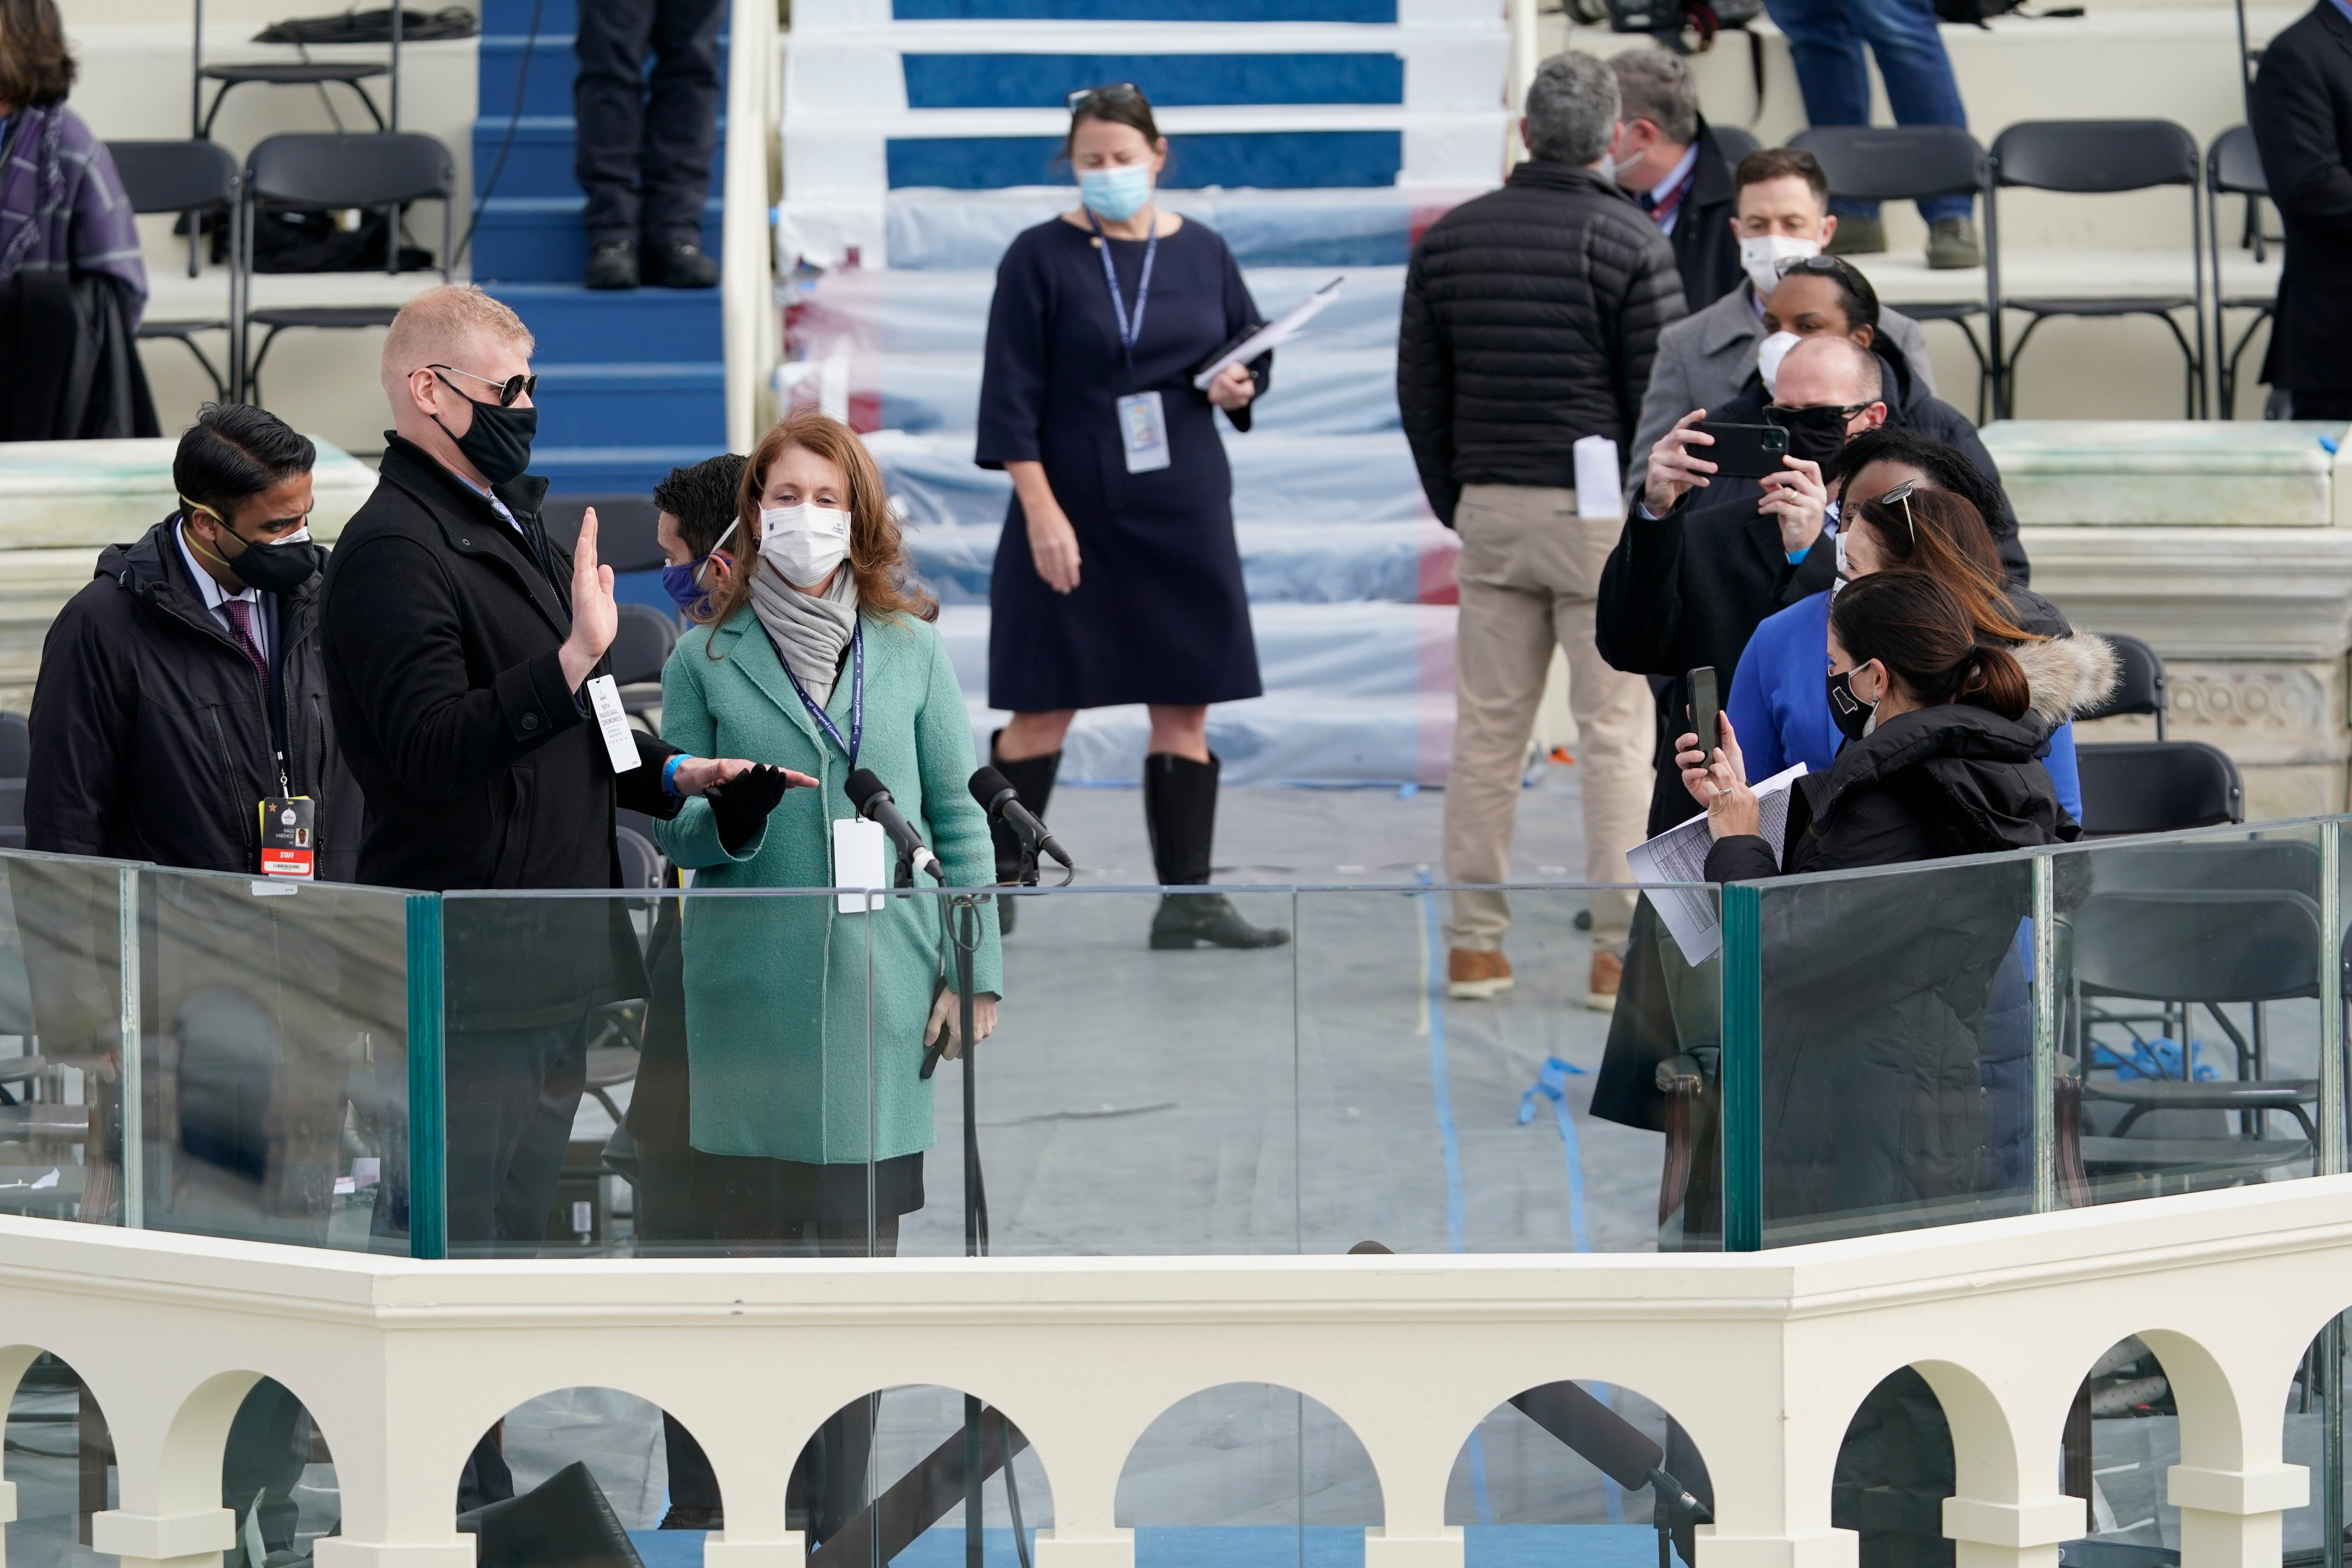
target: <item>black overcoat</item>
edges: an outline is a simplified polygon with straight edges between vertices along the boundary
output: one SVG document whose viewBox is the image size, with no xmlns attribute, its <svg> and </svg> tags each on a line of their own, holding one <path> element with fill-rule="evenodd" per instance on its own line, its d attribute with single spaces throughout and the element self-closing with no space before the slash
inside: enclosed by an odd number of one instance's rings
<svg viewBox="0 0 2352 1568">
<path fill-rule="evenodd" d="M 2265 49 L 2250 100 L 2250 115 L 2270 194 L 2283 218 L 2285 251 L 2274 325 L 2262 378 L 2273 385 L 2304 392 L 2352 389 L 2352 24 L 2331 0 L 2320 0 L 2309 13 L 2274 37 Z"/>
</svg>

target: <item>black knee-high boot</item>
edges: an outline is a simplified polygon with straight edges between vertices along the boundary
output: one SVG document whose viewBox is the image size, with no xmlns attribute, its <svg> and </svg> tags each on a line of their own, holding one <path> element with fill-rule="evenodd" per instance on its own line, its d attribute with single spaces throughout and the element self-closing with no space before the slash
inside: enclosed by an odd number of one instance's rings
<svg viewBox="0 0 2352 1568">
<path fill-rule="evenodd" d="M 991 734 L 991 762 L 1013 786 L 1020 804 L 1041 821 L 1045 819 L 1062 755 L 1059 752 L 1025 759 L 1006 760 L 998 752 L 1001 730 Z M 1003 824 L 991 824 L 998 883 L 1014 882 L 1020 875 L 1021 847 L 1017 836 Z M 997 900 L 1001 933 L 1010 935 L 1013 928 L 1017 900 L 1001 899 Z"/>
<path fill-rule="evenodd" d="M 1213 755 L 1205 763 L 1171 753 L 1150 753 L 1145 760 L 1145 816 L 1157 873 L 1165 887 L 1206 885 L 1210 879 L 1220 764 Z M 1189 949 L 1201 944 L 1235 948 L 1259 948 L 1279 945 L 1290 940 L 1286 929 L 1255 927 L 1245 921 L 1223 894 L 1164 894 L 1151 928 L 1150 944 L 1154 949 Z"/>
</svg>

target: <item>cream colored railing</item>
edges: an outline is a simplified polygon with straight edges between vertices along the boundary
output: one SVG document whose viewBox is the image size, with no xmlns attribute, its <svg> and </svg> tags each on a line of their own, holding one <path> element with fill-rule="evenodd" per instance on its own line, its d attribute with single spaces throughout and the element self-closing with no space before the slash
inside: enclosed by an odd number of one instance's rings
<svg viewBox="0 0 2352 1568">
<path fill-rule="evenodd" d="M 730 49 L 726 102 L 728 127 L 722 171 L 721 300 L 728 447 L 734 452 L 749 452 L 756 440 L 764 412 L 764 390 L 782 354 L 781 324 L 774 303 L 770 232 L 771 174 L 775 127 L 778 123 L 778 0 L 730 0 Z"/>
<path fill-rule="evenodd" d="M 1446 1479 L 1467 1433 L 1512 1393 L 1562 1378 L 1636 1388 L 1677 1417 L 1709 1459 L 1718 1524 L 1700 1535 L 1699 1568 L 1851 1568 L 1857 1538 L 1830 1527 L 1832 1469 L 1851 1415 L 1878 1380 L 1910 1364 L 1932 1384 L 1950 1418 L 1959 1489 L 1943 1512 L 1962 1568 L 2048 1568 L 2085 1525 L 2084 1504 L 2060 1492 L 2059 1447 L 2074 1392 L 2104 1349 L 2135 1331 L 2160 1357 L 2179 1403 L 2181 1463 L 2168 1472 L 2187 1568 L 2275 1568 L 2283 1510 L 2306 1501 L 2307 1472 L 2282 1462 L 2282 1412 L 2304 1348 L 2352 1296 L 2352 1177 L 2329 1177 L 1739 1256 L 1509 1256 L 437 1264 L 0 1218 L 0 1389 L 44 1349 L 79 1368 L 107 1417 L 120 1469 L 120 1507 L 97 1516 L 94 1544 L 134 1567 L 209 1568 L 231 1542 L 232 1516 L 218 1506 L 225 1436 L 242 1395 L 265 1373 L 299 1396 L 334 1452 L 342 1534 L 318 1543 L 318 1568 L 469 1568 L 473 1543 L 452 1531 L 452 1485 L 478 1434 L 524 1399 L 593 1379 L 656 1402 L 696 1432 L 726 1493 L 726 1531 L 706 1543 L 709 1568 L 799 1568 L 802 1546 L 785 1526 L 783 1482 L 797 1451 L 829 1413 L 872 1389 L 925 1383 L 967 1391 L 999 1407 L 1030 1437 L 1050 1480 L 1055 1527 L 1039 1537 L 1039 1568 L 1132 1568 L 1131 1536 L 1115 1526 L 1114 1498 L 1127 1456 L 1155 1416 L 1191 1393 L 1238 1381 L 1284 1384 L 1325 1404 L 1360 1438 L 1378 1477 L 1385 1522 L 1366 1533 L 1367 1568 L 1461 1568 L 1462 1532 L 1444 1524 Z"/>
</svg>

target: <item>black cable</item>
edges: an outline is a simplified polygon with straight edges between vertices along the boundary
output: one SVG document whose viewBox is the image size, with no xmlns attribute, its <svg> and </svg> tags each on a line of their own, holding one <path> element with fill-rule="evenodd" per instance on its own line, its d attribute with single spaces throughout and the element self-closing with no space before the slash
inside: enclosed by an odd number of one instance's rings
<svg viewBox="0 0 2352 1568">
<path fill-rule="evenodd" d="M 499 148 L 488 177 L 478 186 L 476 203 L 467 228 L 448 262 L 452 269 L 469 252 L 471 242 L 504 169 L 522 118 L 530 70 L 541 28 L 545 0 L 534 0 L 531 17 L 517 74 L 514 100 Z"/>
</svg>

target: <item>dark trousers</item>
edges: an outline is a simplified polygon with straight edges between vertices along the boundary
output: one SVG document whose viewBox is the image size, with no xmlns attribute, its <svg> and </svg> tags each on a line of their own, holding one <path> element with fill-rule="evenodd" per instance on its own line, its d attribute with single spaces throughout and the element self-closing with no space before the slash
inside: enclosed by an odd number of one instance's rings
<svg viewBox="0 0 2352 1568">
<path fill-rule="evenodd" d="M 2352 420 L 2352 390 L 2328 389 L 2325 390 L 2297 390 L 2293 392 L 2291 417 L 2300 420 Z"/>
<path fill-rule="evenodd" d="M 447 1231 L 452 1255 L 534 1252 L 545 1240 L 585 1075 L 585 1021 L 578 1020 L 542 1027 L 505 1030 L 452 1030 L 446 1058 L 446 1110 Z"/>
<path fill-rule="evenodd" d="M 576 177 L 587 198 L 583 222 L 590 242 L 698 240 L 716 142 L 716 121 L 722 96 L 718 42 L 724 13 L 723 0 L 580 0 L 575 45 Z M 649 52 L 655 58 L 649 79 L 644 65 Z"/>
</svg>

